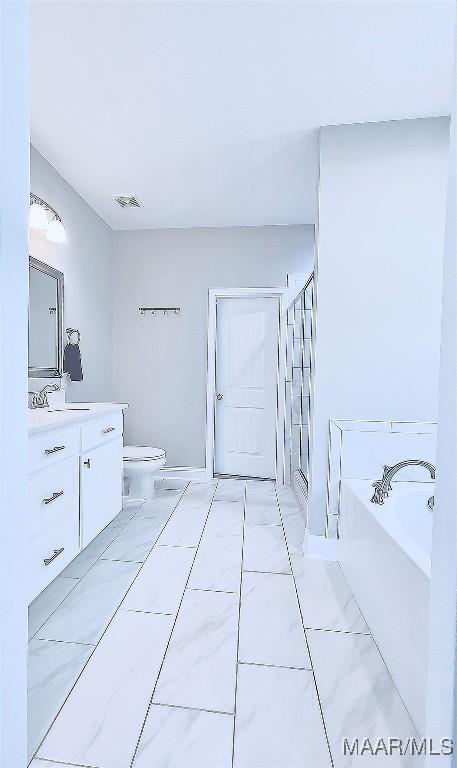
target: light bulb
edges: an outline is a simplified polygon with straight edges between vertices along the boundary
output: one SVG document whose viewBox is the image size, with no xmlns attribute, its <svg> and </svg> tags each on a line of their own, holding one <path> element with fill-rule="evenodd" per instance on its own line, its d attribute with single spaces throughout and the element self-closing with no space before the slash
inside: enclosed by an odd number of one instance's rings
<svg viewBox="0 0 457 768">
<path fill-rule="evenodd" d="M 46 236 L 49 241 L 57 243 L 64 243 L 66 240 L 66 234 L 65 229 L 61 221 L 57 219 L 52 219 L 49 223 L 47 227 L 47 232 Z"/>
<path fill-rule="evenodd" d="M 29 223 L 30 227 L 37 229 L 44 230 L 48 228 L 48 219 L 46 211 L 44 207 L 37 203 L 33 203 L 29 209 Z"/>
</svg>

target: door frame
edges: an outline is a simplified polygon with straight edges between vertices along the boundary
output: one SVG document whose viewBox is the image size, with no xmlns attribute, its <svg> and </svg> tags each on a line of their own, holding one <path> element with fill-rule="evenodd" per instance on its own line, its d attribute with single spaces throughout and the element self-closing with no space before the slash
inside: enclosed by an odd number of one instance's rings
<svg viewBox="0 0 457 768">
<path fill-rule="evenodd" d="M 278 359 L 277 372 L 277 401 L 276 424 L 276 459 L 275 476 L 278 483 L 283 484 L 285 463 L 283 438 L 285 426 L 285 357 L 286 331 L 285 312 L 287 308 L 287 302 L 288 288 L 210 288 L 208 295 L 208 333 L 207 356 L 207 392 L 206 415 L 206 473 L 209 478 L 215 477 L 215 411 L 216 377 L 217 319 L 216 312 L 217 300 L 221 298 L 277 298 L 279 303 Z"/>
<path fill-rule="evenodd" d="M 0 768 L 20 768 L 27 764 L 27 562 L 22 553 L 27 552 L 26 517 L 27 495 L 27 390 L 28 354 L 27 333 L 28 301 L 28 239 L 30 126 L 29 113 L 29 2 L 19 0 L 13 3 L 0 3 L 0 210 L 0 445 L 5 446 L 0 464 L 0 492 L 5 513 L 2 517 L 0 543 L 0 606 L 2 625 L 0 639 Z"/>
</svg>

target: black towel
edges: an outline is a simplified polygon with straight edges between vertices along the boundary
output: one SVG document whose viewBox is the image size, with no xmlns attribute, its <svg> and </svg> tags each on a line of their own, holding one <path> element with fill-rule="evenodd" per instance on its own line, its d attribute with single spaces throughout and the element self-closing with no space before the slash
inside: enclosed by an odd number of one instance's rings
<svg viewBox="0 0 457 768">
<path fill-rule="evenodd" d="M 79 344 L 67 343 L 64 350 L 63 367 L 64 372 L 69 374 L 71 381 L 83 381 L 83 375 L 81 359 L 81 354 Z"/>
</svg>

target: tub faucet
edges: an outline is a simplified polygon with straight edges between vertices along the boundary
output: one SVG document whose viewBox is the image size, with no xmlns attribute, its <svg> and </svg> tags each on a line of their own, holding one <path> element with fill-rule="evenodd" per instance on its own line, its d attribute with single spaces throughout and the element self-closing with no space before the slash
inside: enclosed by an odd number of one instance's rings
<svg viewBox="0 0 457 768">
<path fill-rule="evenodd" d="M 398 471 L 404 467 L 412 465 L 417 465 L 422 466 L 428 469 L 432 479 L 435 479 L 436 468 L 429 462 L 422 460 L 405 460 L 396 464 L 393 466 L 384 466 L 383 478 L 373 483 L 375 490 L 370 502 L 377 504 L 383 504 L 392 489 L 391 482 L 393 477 Z"/>
</svg>

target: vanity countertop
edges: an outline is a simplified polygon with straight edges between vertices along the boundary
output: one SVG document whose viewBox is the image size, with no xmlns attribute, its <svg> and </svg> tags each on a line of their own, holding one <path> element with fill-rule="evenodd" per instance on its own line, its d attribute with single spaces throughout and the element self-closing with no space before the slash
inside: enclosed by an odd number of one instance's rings
<svg viewBox="0 0 457 768">
<path fill-rule="evenodd" d="M 29 436 L 52 428 L 68 426 L 111 413 L 114 413 L 127 408 L 129 404 L 123 403 L 78 403 L 68 402 L 45 408 L 28 409 L 28 428 Z"/>
</svg>

